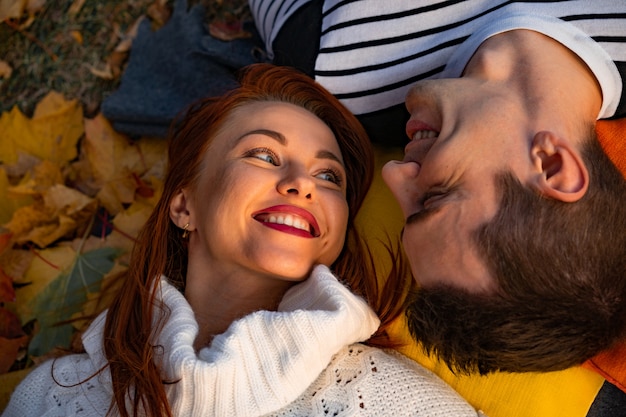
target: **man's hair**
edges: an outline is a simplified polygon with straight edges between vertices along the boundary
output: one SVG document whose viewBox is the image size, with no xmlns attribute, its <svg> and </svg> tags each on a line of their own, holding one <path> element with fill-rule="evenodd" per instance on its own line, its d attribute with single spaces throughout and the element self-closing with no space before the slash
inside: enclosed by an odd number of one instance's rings
<svg viewBox="0 0 626 417">
<path fill-rule="evenodd" d="M 495 180 L 501 197 L 499 211 L 491 221 L 479 227 L 474 236 L 481 254 L 497 284 L 496 294 L 472 294 L 459 289 L 443 287 L 419 290 L 411 301 L 407 310 L 409 329 L 416 340 L 420 341 L 427 352 L 437 354 L 452 370 L 463 373 L 477 371 L 483 374 L 499 370 L 513 372 L 558 370 L 579 364 L 624 338 L 626 334 L 626 181 L 604 153 L 594 136 L 582 149 L 582 156 L 590 175 L 589 189 L 583 198 L 574 204 L 546 198 L 524 186 L 511 173 L 503 173 Z"/>
</svg>

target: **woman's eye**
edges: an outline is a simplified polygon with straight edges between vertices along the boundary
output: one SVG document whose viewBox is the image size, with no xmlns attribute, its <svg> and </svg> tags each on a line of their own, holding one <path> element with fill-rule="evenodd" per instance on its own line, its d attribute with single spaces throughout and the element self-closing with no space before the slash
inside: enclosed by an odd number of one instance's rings
<svg viewBox="0 0 626 417">
<path fill-rule="evenodd" d="M 328 169 L 316 175 L 316 177 L 325 181 L 328 181 L 333 183 L 337 185 L 341 185 L 342 181 L 342 178 L 338 173 L 331 169 Z"/>
<path fill-rule="evenodd" d="M 276 166 L 279 164 L 279 160 L 275 153 L 269 149 L 265 148 L 256 148 L 246 152 L 246 157 L 253 157 L 269 163 Z"/>
</svg>

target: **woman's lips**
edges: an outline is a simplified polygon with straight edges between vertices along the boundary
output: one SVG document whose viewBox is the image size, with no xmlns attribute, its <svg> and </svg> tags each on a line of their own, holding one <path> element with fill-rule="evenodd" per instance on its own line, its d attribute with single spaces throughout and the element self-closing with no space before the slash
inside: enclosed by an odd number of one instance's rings
<svg viewBox="0 0 626 417">
<path fill-rule="evenodd" d="M 318 237 L 320 234 L 319 227 L 315 218 L 310 212 L 299 207 L 288 205 L 278 205 L 263 209 L 253 213 L 253 218 L 261 223 L 265 226 L 284 232 L 303 237 L 309 238 Z"/>
</svg>

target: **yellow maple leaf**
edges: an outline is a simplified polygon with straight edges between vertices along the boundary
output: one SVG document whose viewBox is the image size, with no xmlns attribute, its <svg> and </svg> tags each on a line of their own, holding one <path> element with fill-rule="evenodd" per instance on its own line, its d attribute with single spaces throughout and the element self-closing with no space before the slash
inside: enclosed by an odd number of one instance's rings
<svg viewBox="0 0 626 417">
<path fill-rule="evenodd" d="M 77 142 L 84 132 L 82 107 L 77 100 L 65 100 L 59 92 L 51 91 L 38 104 L 32 118 L 28 118 L 15 106 L 8 112 L 4 112 L 0 117 L 0 162 L 7 164 L 17 164 L 19 152 L 33 155 L 43 160 L 48 160 L 63 165 L 77 157 Z"/>
<path fill-rule="evenodd" d="M 34 203 L 16 210 L 10 222 L 5 226 L 13 235 L 13 240 L 19 244 L 31 242 L 42 248 L 47 246 L 59 239 L 68 236 L 88 223 L 95 213 L 97 206 L 97 201 L 75 190 L 60 184 L 55 184 L 42 193 L 42 198 Z"/>
<path fill-rule="evenodd" d="M 30 196 L 16 195 L 9 191 L 14 187 L 11 187 L 6 171 L 0 166 L 0 195 L 5 196 L 5 198 L 0 198 L 0 224 L 4 224 L 11 220 L 12 216 L 18 208 L 31 204 L 33 200 Z"/>
</svg>

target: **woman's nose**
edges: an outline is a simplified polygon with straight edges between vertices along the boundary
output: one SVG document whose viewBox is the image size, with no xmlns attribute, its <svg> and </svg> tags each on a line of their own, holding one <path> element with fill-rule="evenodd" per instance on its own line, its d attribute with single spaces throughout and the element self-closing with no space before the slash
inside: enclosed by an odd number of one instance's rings
<svg viewBox="0 0 626 417">
<path fill-rule="evenodd" d="M 302 196 L 308 199 L 312 199 L 315 184 L 313 178 L 308 173 L 292 170 L 289 174 L 278 183 L 277 188 L 280 193 L 285 195 Z"/>
</svg>

